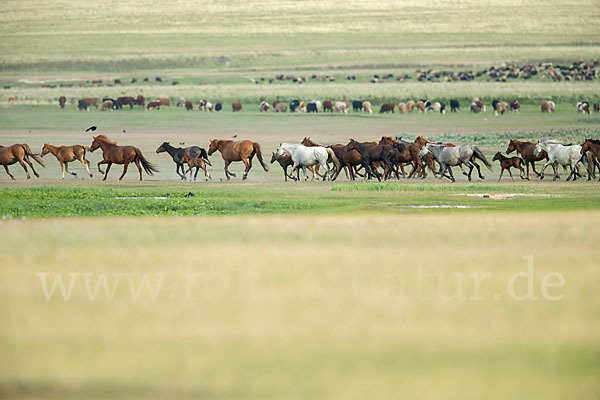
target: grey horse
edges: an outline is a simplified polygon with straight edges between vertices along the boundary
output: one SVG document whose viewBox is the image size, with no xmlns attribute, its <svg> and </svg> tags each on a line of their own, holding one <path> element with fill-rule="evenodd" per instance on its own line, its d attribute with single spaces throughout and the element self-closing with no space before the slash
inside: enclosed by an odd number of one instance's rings
<svg viewBox="0 0 600 400">
<path fill-rule="evenodd" d="M 467 144 L 454 147 L 450 147 L 442 145 L 427 143 L 420 151 L 419 156 L 422 157 L 430 152 L 440 165 L 440 169 L 438 173 L 440 179 L 445 177 L 455 182 L 451 167 L 464 165 L 469 168 L 469 172 L 463 172 L 470 182 L 473 168 L 477 168 L 478 174 L 480 179 L 486 179 L 481 173 L 480 167 L 474 160 L 479 159 L 491 170 L 492 166 L 477 146 Z M 450 175 L 445 175 L 447 170 Z"/>
</svg>

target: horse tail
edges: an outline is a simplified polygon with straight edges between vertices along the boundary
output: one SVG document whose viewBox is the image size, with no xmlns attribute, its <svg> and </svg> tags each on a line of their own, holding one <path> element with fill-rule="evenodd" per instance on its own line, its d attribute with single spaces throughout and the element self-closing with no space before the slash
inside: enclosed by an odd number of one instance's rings
<svg viewBox="0 0 600 400">
<path fill-rule="evenodd" d="M 148 175 L 152 175 L 156 172 L 159 172 L 156 166 L 146 160 L 141 151 L 139 148 L 135 148 L 136 156 L 135 155 L 135 160 L 139 160 L 143 168 Z"/>
<path fill-rule="evenodd" d="M 204 148 L 200 148 L 200 157 L 204 159 L 204 160 L 207 165 L 212 166 L 212 165 L 208 157 L 209 157 L 205 149 Z"/>
<path fill-rule="evenodd" d="M 492 166 L 486 158 L 484 154 L 482 152 L 478 147 L 474 145 L 472 148 L 474 157 L 480 159 L 486 166 L 490 171 L 492 170 Z"/>
<path fill-rule="evenodd" d="M 269 170 L 268 166 L 264 163 L 261 152 L 261 149 L 259 143 L 253 142 L 252 141 L 253 149 L 253 153 L 256 153 L 258 159 L 264 170 L 268 172 Z"/>
<path fill-rule="evenodd" d="M 39 164 L 43 167 L 45 168 L 45 165 L 39 155 L 32 152 L 32 151 L 28 144 L 23 144 L 21 145 L 26 155 L 31 157 Z"/>
<path fill-rule="evenodd" d="M 326 149 L 334 164 L 336 168 L 336 174 L 340 169 L 340 163 L 334 152 L 331 148 L 327 147 Z"/>
</svg>

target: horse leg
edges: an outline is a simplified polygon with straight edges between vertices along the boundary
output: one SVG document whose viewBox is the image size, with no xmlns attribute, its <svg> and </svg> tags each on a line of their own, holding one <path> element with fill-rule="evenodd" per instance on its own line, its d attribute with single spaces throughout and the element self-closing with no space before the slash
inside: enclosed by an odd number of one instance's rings
<svg viewBox="0 0 600 400">
<path fill-rule="evenodd" d="M 554 174 L 553 181 L 557 180 L 555 179 L 560 179 L 560 176 L 558 170 L 558 162 L 556 161 L 551 165 L 553 166 Z"/>
<path fill-rule="evenodd" d="M 547 166 L 551 164 L 549 160 L 544 164 L 544 165 L 541 171 L 538 175 L 540 179 L 544 179 L 545 174 L 545 170 L 547 167 Z M 538 173 L 535 170 L 535 165 L 533 166 L 534 172 Z"/>
<path fill-rule="evenodd" d="M 92 175 L 90 171 L 90 164 L 88 160 L 83 157 L 83 155 L 80 155 L 79 160 L 85 166 L 89 176 L 92 177 Z"/>
<path fill-rule="evenodd" d="M 518 165 L 520 172 L 520 177 L 523 181 L 525 178 L 524 179 L 525 172 L 521 164 L 519 162 L 519 167 Z"/>
<path fill-rule="evenodd" d="M 75 172 L 70 172 L 68 169 L 68 163 L 65 162 L 64 165 L 66 172 L 74 176 L 77 176 L 77 173 Z M 63 176 L 64 178 L 64 173 Z"/>
<path fill-rule="evenodd" d="M 210 178 L 210 175 L 207 169 L 206 165 L 205 164 L 203 168 L 205 175 L 205 181 L 208 182 Z M 197 175 L 197 172 L 196 173 Z"/>
<path fill-rule="evenodd" d="M 483 180 L 486 178 L 481 174 L 481 170 L 479 165 L 474 161 L 472 161 L 472 162 L 477 169 L 479 178 Z"/>
<path fill-rule="evenodd" d="M 110 162 L 107 162 L 107 168 L 105 174 L 104 172 L 104 176 L 103 180 L 104 182 L 107 178 L 108 173 L 112 165 L 112 162 L 108 161 Z"/>
<path fill-rule="evenodd" d="M 65 176 L 65 164 L 61 161 L 59 161 L 59 163 L 61 167 L 62 174 L 61 179 L 64 180 Z"/>
<path fill-rule="evenodd" d="M 106 164 L 109 162 L 105 160 L 101 160 L 103 161 L 98 162 L 97 167 L 99 172 L 104 175 L 105 173 L 105 172 L 101 170 L 100 165 L 102 164 Z"/>
<path fill-rule="evenodd" d="M 22 159 L 18 160 L 18 161 L 25 171 L 26 173 L 27 179 L 30 179 L 30 175 L 24 162 L 23 159 Z"/>
<path fill-rule="evenodd" d="M 124 168 L 122 174 L 119 179 L 119 181 L 121 181 L 125 175 L 127 171 L 129 163 L 130 162 L 125 162 L 124 164 Z M 142 173 L 140 169 L 140 180 L 142 180 Z"/>
<path fill-rule="evenodd" d="M 227 180 L 230 180 L 230 176 L 234 176 L 234 177 L 236 176 L 228 171 L 228 166 L 230 165 L 231 161 L 227 160 L 224 160 L 224 169 L 226 176 Z"/>
<path fill-rule="evenodd" d="M 31 168 L 35 176 L 39 178 L 39 175 L 35 170 L 33 165 L 29 159 L 30 158 L 26 156 L 25 155 L 24 160 Z"/>
<path fill-rule="evenodd" d="M 248 161 L 247 159 L 242 158 L 242 160 L 245 165 L 245 169 L 243 177 L 243 180 L 245 180 L 247 179 L 247 175 L 251 167 L 251 165 Z"/>
<path fill-rule="evenodd" d="M 510 167 L 507 169 L 512 180 L 514 183 L 514 178 L 510 169 Z"/>
<path fill-rule="evenodd" d="M 196 181 L 197 179 L 197 177 L 200 167 L 197 166 L 196 169 L 194 176 L 193 175 L 193 180 Z M 190 181 L 192 178 L 191 173 L 190 175 Z M 205 177 L 206 175 L 206 170 L 204 171 L 205 173 Z"/>
<path fill-rule="evenodd" d="M 11 178 L 13 180 L 15 180 L 14 176 L 10 173 L 7 165 L 3 165 L 6 172 Z"/>
<path fill-rule="evenodd" d="M 454 178 L 452 170 L 450 165 L 449 165 L 446 167 L 449 173 L 451 179 L 453 183 L 455 182 L 455 178 Z"/>
<path fill-rule="evenodd" d="M 180 176 L 181 180 L 186 180 L 186 172 L 184 172 L 185 170 L 183 166 L 183 163 L 176 163 L 176 173 Z M 180 170 L 181 168 L 181 173 L 179 172 Z"/>
<path fill-rule="evenodd" d="M 502 167 L 501 170 L 501 172 L 498 182 L 500 182 L 503 175 L 504 169 L 504 167 Z"/>
</svg>

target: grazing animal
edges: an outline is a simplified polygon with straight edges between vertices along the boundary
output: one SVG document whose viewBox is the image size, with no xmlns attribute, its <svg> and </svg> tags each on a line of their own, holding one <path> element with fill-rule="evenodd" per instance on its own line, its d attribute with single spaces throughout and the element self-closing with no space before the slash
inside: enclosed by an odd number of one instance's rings
<svg viewBox="0 0 600 400">
<path fill-rule="evenodd" d="M 111 100 L 107 100 L 102 103 L 101 111 L 106 111 L 108 109 L 112 109 L 113 107 L 113 102 Z"/>
<path fill-rule="evenodd" d="M 364 101 L 362 104 L 362 110 L 367 113 L 370 114 L 372 114 L 372 107 L 370 102 L 368 101 Z"/>
<path fill-rule="evenodd" d="M 279 102 L 275 105 L 274 106 L 274 112 L 286 112 L 287 110 L 287 105 L 284 103 Z"/>
<path fill-rule="evenodd" d="M 452 112 L 456 112 L 460 111 L 460 105 L 459 101 L 455 99 L 451 99 L 450 102 L 451 113 Z"/>
<path fill-rule="evenodd" d="M 191 101 L 187 100 L 185 102 L 185 107 L 186 111 L 192 111 L 193 109 L 193 103 Z"/>
<path fill-rule="evenodd" d="M 146 107 L 147 111 L 148 110 L 156 108 L 156 109 L 160 109 L 161 103 L 158 101 L 149 101 Z"/>
<path fill-rule="evenodd" d="M 404 114 L 406 114 L 406 103 L 402 102 L 401 101 L 398 105 L 398 107 L 399 113 Z"/>
<path fill-rule="evenodd" d="M 539 177 L 540 175 L 535 169 L 535 161 L 548 160 L 548 155 L 544 150 L 535 155 L 536 144 L 531 142 L 524 141 L 520 141 L 516 139 L 511 139 L 505 153 L 509 154 L 514 151 L 520 154 L 525 163 L 527 171 L 527 180 L 529 180 L 529 164 L 531 164 L 534 173 Z"/>
<path fill-rule="evenodd" d="M 217 103 L 215 106 L 215 111 L 221 111 L 222 108 L 222 104 L 221 103 Z"/>
<path fill-rule="evenodd" d="M 331 101 L 327 100 L 326 99 L 323 103 L 323 112 L 328 112 L 326 111 L 333 112 L 333 105 Z M 337 107 L 337 102 L 336 105 Z"/>
<path fill-rule="evenodd" d="M 345 114 L 347 114 L 348 110 L 348 106 L 345 102 L 341 101 L 337 101 L 335 104 L 336 111 Z"/>
<path fill-rule="evenodd" d="M 382 113 L 387 113 L 391 111 L 393 113 L 394 113 L 395 105 L 392 103 L 384 103 L 386 104 L 382 104 L 380 109 L 379 111 L 380 115 Z"/>
<path fill-rule="evenodd" d="M 85 98 L 83 99 L 82 99 L 86 104 L 88 107 L 93 106 L 95 106 L 96 109 L 98 109 L 98 98 Z"/>
<path fill-rule="evenodd" d="M 512 112 L 519 112 L 520 110 L 520 104 L 518 100 L 514 100 L 509 103 L 509 111 Z"/>
<path fill-rule="evenodd" d="M 79 111 L 84 110 L 89 111 L 87 103 L 82 99 L 81 99 L 79 100 L 78 101 L 78 109 Z"/>
<path fill-rule="evenodd" d="M 30 175 L 25 164 L 28 164 L 31 168 L 35 176 L 39 178 L 39 174 L 35 170 L 29 158 L 30 157 L 43 167 L 45 166 L 39 155 L 32 152 L 28 144 L 15 144 L 7 147 L 0 146 L 0 165 L 3 165 L 6 172 L 12 180 L 15 180 L 14 176 L 9 172 L 8 166 L 18 162 L 25 171 L 28 180 L 30 179 Z"/>
<path fill-rule="evenodd" d="M 183 107 L 185 105 L 186 99 L 184 97 L 180 97 L 178 101 L 176 106 L 179 107 Z"/>
<path fill-rule="evenodd" d="M 59 105 L 62 110 L 65 107 L 66 101 L 67 100 L 65 96 L 60 96 L 59 99 Z"/>
<path fill-rule="evenodd" d="M 409 100 L 408 102 L 407 100 L 407 109 L 408 113 L 412 113 L 414 109 L 415 103 L 413 100 Z"/>
<path fill-rule="evenodd" d="M 110 101 L 112 104 L 111 108 L 116 110 L 120 108 L 119 107 L 117 103 L 117 100 L 110 98 L 103 98 L 102 101 L 101 105 L 105 105 L 103 104 Z"/>
<path fill-rule="evenodd" d="M 600 114 L 600 103 L 595 103 L 594 102 L 593 107 L 594 112 L 599 112 Z"/>
<path fill-rule="evenodd" d="M 595 176 L 595 168 L 597 165 L 600 169 L 600 165 L 598 164 L 598 160 L 600 160 L 600 140 L 586 139 L 582 146 L 581 151 L 580 151 L 582 155 L 588 155 L 588 157 L 590 152 L 595 158 L 595 160 L 592 160 L 592 165 L 588 165 L 588 180 L 590 180 L 593 174 Z"/>
<path fill-rule="evenodd" d="M 544 113 L 554 113 L 555 111 L 555 106 L 554 102 L 550 101 L 541 101 L 541 112 Z"/>
<path fill-rule="evenodd" d="M 287 172 L 288 167 L 293 166 L 293 162 L 291 156 L 288 154 L 283 154 L 278 157 L 275 156 L 275 153 L 272 153 L 272 155 L 271 164 L 272 164 L 276 161 L 279 163 L 283 170 L 284 174 L 284 178 L 287 183 L 287 181 L 288 177 L 293 180 L 297 180 L 292 175 Z"/>
<path fill-rule="evenodd" d="M 306 112 L 309 113 L 318 113 L 318 108 L 316 103 L 315 102 L 311 102 L 306 105 Z"/>
<path fill-rule="evenodd" d="M 106 136 L 102 135 L 94 136 L 89 151 L 92 152 L 99 148 L 103 150 L 103 160 L 97 164 L 98 170 L 104 176 L 103 180 L 107 180 L 107 176 L 112 164 L 124 164 L 123 172 L 119 179 L 122 180 L 126 173 L 130 163 L 134 162 L 138 168 L 140 181 L 142 181 L 142 167 L 147 174 L 152 175 L 159 170 L 154 165 L 146 160 L 139 148 L 132 146 L 120 146 L 115 142 L 109 140 Z M 100 167 L 101 164 L 107 164 L 106 172 L 102 171 Z"/>
<path fill-rule="evenodd" d="M 181 159 L 182 163 L 188 163 L 188 169 L 184 174 L 190 173 L 190 182 L 192 179 L 192 171 L 195 166 L 196 172 L 194 178 L 195 181 L 199 170 L 200 169 L 204 170 L 205 175 L 205 179 L 207 182 L 210 178 L 210 175 L 207 170 L 206 165 L 207 159 L 201 156 L 197 157 L 193 157 L 189 154 L 184 154 Z"/>
<path fill-rule="evenodd" d="M 591 114 L 591 111 L 588 102 L 578 102 L 576 106 L 577 108 L 577 112 L 580 112 L 584 114 Z"/>
<path fill-rule="evenodd" d="M 363 107 L 363 102 L 354 100 L 353 102 L 352 100 L 352 104 L 353 110 L 354 112 L 361 111 L 362 111 Z"/>
<path fill-rule="evenodd" d="M 478 103 L 472 102 L 470 106 L 470 109 L 472 113 L 480 113 L 482 110 L 483 109 L 476 104 Z"/>
<path fill-rule="evenodd" d="M 300 112 L 307 112 L 307 106 L 306 102 L 302 101 L 303 102 L 300 102 L 297 108 L 297 111 Z"/>
<path fill-rule="evenodd" d="M 168 142 L 163 142 L 156 150 L 157 154 L 164 152 L 166 152 L 171 156 L 173 161 L 176 165 L 176 173 L 180 176 L 182 180 L 186 180 L 185 176 L 183 164 L 185 164 L 185 161 L 183 161 L 183 156 L 186 155 L 190 156 L 192 158 L 203 158 L 206 164 L 211 165 L 206 150 L 198 146 L 192 146 L 184 148 L 178 148 L 173 146 Z M 196 177 L 198 172 L 198 167 L 196 170 Z"/>
<path fill-rule="evenodd" d="M 133 107 L 136 102 L 134 98 L 130 96 L 123 96 L 125 97 L 121 97 L 117 98 L 117 104 L 118 108 L 123 108 L 123 106 L 128 105 L 130 106 L 130 109 L 133 109 Z"/>
<path fill-rule="evenodd" d="M 416 106 L 419 112 L 427 113 L 427 109 L 424 102 L 421 100 L 419 100 L 416 104 Z"/>
<path fill-rule="evenodd" d="M 290 155 L 293 162 L 293 166 L 292 171 L 298 167 L 302 168 L 305 178 L 308 179 L 308 176 L 306 172 L 307 166 L 315 166 L 318 164 L 324 167 L 326 170 L 323 176 L 323 180 L 326 180 L 328 176 L 332 178 L 340 167 L 339 161 L 331 148 L 319 147 L 308 147 L 301 144 L 282 143 L 277 149 L 274 154 L 274 157 L 277 158 L 284 154 Z M 336 169 L 330 169 L 327 162 L 330 157 L 333 162 Z"/>
<path fill-rule="evenodd" d="M 159 101 L 161 106 L 171 106 L 171 103 L 168 97 L 164 96 L 161 96 L 156 100 Z"/>
<path fill-rule="evenodd" d="M 252 167 L 252 160 L 255 154 L 256 155 L 261 165 L 265 171 L 268 171 L 268 167 L 264 163 L 262 157 L 261 149 L 258 143 L 246 140 L 235 142 L 231 140 L 225 140 L 213 139 L 210 143 L 208 154 L 209 156 L 218 150 L 220 152 L 225 164 L 224 169 L 226 174 L 226 178 L 230 181 L 230 176 L 237 177 L 234 173 L 229 172 L 228 168 L 231 162 L 242 161 L 245 166 L 245 171 L 243 177 L 244 181 L 247 177 L 248 173 Z"/>
<path fill-rule="evenodd" d="M 473 168 L 477 168 L 478 174 L 480 179 L 486 179 L 481 173 L 479 165 L 475 161 L 476 158 L 481 160 L 491 171 L 491 165 L 477 146 L 468 145 L 468 144 L 452 147 L 428 143 L 420 151 L 419 156 L 424 157 L 427 153 L 431 153 L 440 165 L 438 176 L 441 179 L 445 177 L 455 182 L 451 167 L 454 166 L 464 165 L 469 168 L 469 172 L 463 172 L 467 177 L 470 182 Z M 447 171 L 450 175 L 445 175 Z"/>
<path fill-rule="evenodd" d="M 504 115 L 508 108 L 508 103 L 504 102 L 497 102 L 495 106 L 495 115 Z"/>
<path fill-rule="evenodd" d="M 136 99 L 136 104 L 142 107 L 145 107 L 145 97 L 142 95 L 138 95 Z"/>
<path fill-rule="evenodd" d="M 572 177 L 575 181 L 579 175 L 580 178 L 578 163 L 581 159 L 587 168 L 587 159 L 581 157 L 582 145 L 570 145 L 566 146 L 561 144 L 560 142 L 546 139 L 539 139 L 534 151 L 535 155 L 541 154 L 542 151 L 546 151 L 548 155 L 548 160 L 544 165 L 541 171 L 540 178 L 544 179 L 544 172 L 548 165 L 552 165 L 554 170 L 553 182 L 554 181 L 561 178 L 558 172 L 558 165 L 566 166 L 570 166 L 570 173 L 567 179 L 568 182 Z"/>
<path fill-rule="evenodd" d="M 361 163 L 369 178 L 374 176 L 381 182 L 382 175 L 377 170 L 374 164 L 376 162 L 382 163 L 385 171 L 394 171 L 398 177 L 398 174 L 394 167 L 395 152 L 393 146 L 382 145 L 370 143 L 362 143 L 351 139 L 349 143 L 343 148 L 347 152 L 355 149 L 361 156 Z"/>
<path fill-rule="evenodd" d="M 266 101 L 262 101 L 259 106 L 259 111 L 262 112 L 268 112 L 270 108 L 270 106 Z"/>
<path fill-rule="evenodd" d="M 87 151 L 86 147 L 81 145 L 63 146 L 54 146 L 50 144 L 44 144 L 41 153 L 41 157 L 43 157 L 47 154 L 50 153 L 54 155 L 60 164 L 62 171 L 62 175 L 61 179 L 65 179 L 65 171 L 73 176 L 77 176 L 77 172 L 68 172 L 68 163 L 77 160 L 84 164 L 91 179 L 92 175 L 90 169 L 90 162 L 85 157 Z"/>
<path fill-rule="evenodd" d="M 500 182 L 503 174 L 504 170 L 508 171 L 512 180 L 515 181 L 510 170 L 511 166 L 520 170 L 520 175 L 521 179 L 526 179 L 524 175 L 525 173 L 524 168 L 523 170 L 522 164 L 524 164 L 524 160 L 519 157 L 507 157 L 503 155 L 498 151 L 494 156 L 492 161 L 499 161 L 501 166 L 501 171 L 500 176 L 498 182 Z"/>
<path fill-rule="evenodd" d="M 232 112 L 241 112 L 243 108 L 241 103 L 237 102 L 233 102 L 232 105 Z"/>
</svg>

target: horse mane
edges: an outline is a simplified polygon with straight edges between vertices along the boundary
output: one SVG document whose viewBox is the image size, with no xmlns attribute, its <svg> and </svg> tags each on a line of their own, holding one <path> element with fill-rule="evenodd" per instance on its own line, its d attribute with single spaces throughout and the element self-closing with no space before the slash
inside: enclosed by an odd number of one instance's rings
<svg viewBox="0 0 600 400">
<path fill-rule="evenodd" d="M 99 140 L 108 144 L 115 145 L 118 143 L 114 141 L 112 141 L 106 136 L 103 134 L 101 134 L 95 137 L 96 140 Z"/>
<path fill-rule="evenodd" d="M 586 140 L 589 141 L 594 144 L 600 145 L 600 140 L 596 139 L 590 139 L 592 138 Z"/>
</svg>

